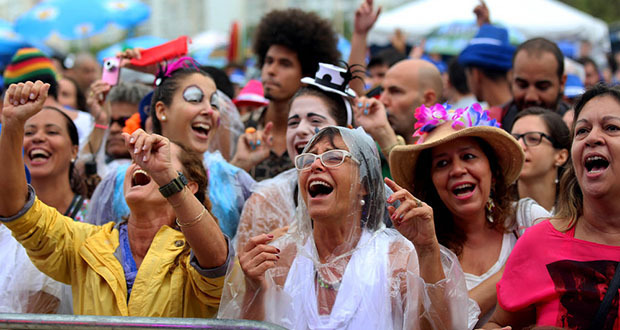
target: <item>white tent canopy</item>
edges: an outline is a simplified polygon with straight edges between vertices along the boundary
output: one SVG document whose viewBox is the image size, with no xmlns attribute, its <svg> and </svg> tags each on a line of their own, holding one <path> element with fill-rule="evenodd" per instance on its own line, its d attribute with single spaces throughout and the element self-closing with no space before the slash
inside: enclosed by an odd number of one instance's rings
<svg viewBox="0 0 620 330">
<path fill-rule="evenodd" d="M 555 40 L 589 41 L 594 47 L 603 51 L 610 51 L 610 45 L 607 25 L 602 21 L 556 0 L 485 0 L 490 12 L 491 22 L 513 27 L 523 33 L 526 38 L 543 37 Z M 369 35 L 369 42 L 375 44 L 387 44 L 395 29 L 399 28 L 407 35 L 408 41 L 416 41 L 421 39 L 439 26 L 458 21 L 475 21 L 474 7 L 479 4 L 479 0 L 417 0 L 393 9 L 382 14 Z"/>
</svg>

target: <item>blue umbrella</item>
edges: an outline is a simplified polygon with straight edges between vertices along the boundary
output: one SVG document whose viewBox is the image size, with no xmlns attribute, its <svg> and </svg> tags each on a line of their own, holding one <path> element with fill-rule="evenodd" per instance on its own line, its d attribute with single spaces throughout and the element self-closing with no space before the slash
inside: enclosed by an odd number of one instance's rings
<svg viewBox="0 0 620 330">
<path fill-rule="evenodd" d="M 43 40 L 50 36 L 51 32 L 56 32 L 60 37 L 69 40 L 87 38 L 103 31 L 109 24 L 114 23 L 123 28 L 130 28 L 147 19 L 150 14 L 150 8 L 137 0 L 46 0 L 41 2 L 17 19 L 15 26 L 15 31 L 25 38 Z"/>
<path fill-rule="evenodd" d="M 52 50 L 48 47 L 39 43 L 25 40 L 18 34 L 14 30 L 12 24 L 4 20 L 0 20 L 0 69 L 7 65 L 12 57 L 17 51 L 18 49 L 26 47 L 34 47 L 38 48 L 48 56 L 52 55 Z"/>
<path fill-rule="evenodd" d="M 4 20 L 0 20 L 0 67 L 2 67 L 9 62 L 14 53 L 20 48 L 29 46 L 18 34 L 14 32 L 12 24 Z"/>
<path fill-rule="evenodd" d="M 100 62 L 102 62 L 104 58 L 111 57 L 115 56 L 117 53 L 122 51 L 128 48 L 142 48 L 147 49 L 159 45 L 168 41 L 167 39 L 153 36 L 140 36 L 138 37 L 130 38 L 115 44 L 97 53 L 97 57 Z"/>
<path fill-rule="evenodd" d="M 200 65 L 211 66 L 219 68 L 223 68 L 228 62 L 225 52 L 222 52 L 221 46 L 220 48 L 204 48 L 191 52 L 191 57 L 199 63 Z M 217 53 L 219 49 L 219 54 Z"/>
</svg>

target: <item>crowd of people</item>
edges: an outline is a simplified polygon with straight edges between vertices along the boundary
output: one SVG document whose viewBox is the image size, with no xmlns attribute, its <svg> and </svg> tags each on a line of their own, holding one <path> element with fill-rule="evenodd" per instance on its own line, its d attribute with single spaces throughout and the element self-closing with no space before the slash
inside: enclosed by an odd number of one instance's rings
<svg viewBox="0 0 620 330">
<path fill-rule="evenodd" d="M 595 61 L 585 57 L 579 59 L 585 73 L 580 91 L 569 90 L 564 56 L 555 42 L 539 37 L 511 46 L 506 29 L 491 24 L 490 13 L 483 2 L 473 10 L 480 29 L 467 47 L 444 66 L 435 54 L 424 54 L 419 47 L 406 54 L 401 44 L 368 57 L 367 36 L 382 11 L 369 0 L 364 0 L 355 13 L 350 58 L 342 63 L 331 23 L 315 14 L 298 9 L 274 10 L 262 18 L 255 32 L 252 47 L 261 76 L 241 84 L 224 70 L 203 66 L 187 56 L 145 67 L 129 64 L 141 56 L 139 48 L 120 52 L 122 80 L 114 86 L 100 78 L 101 65 L 86 52 L 65 61 L 50 58 L 35 48 L 20 49 L 4 70 L 0 114 L 0 263 L 0 313 L 23 313 L 249 319 L 270 322 L 292 329 L 518 329 L 539 326 L 576 329 L 620 329 L 620 215 L 615 171 L 620 159 L 620 88 L 602 80 Z"/>
</svg>

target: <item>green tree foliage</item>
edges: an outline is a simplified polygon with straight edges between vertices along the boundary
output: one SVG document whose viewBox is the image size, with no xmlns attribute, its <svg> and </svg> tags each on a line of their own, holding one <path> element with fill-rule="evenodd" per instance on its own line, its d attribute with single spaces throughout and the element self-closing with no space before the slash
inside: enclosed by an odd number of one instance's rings
<svg viewBox="0 0 620 330">
<path fill-rule="evenodd" d="M 608 23 L 620 22 L 620 0 L 559 0 L 562 2 L 585 12 L 595 17 L 599 18 Z"/>
</svg>

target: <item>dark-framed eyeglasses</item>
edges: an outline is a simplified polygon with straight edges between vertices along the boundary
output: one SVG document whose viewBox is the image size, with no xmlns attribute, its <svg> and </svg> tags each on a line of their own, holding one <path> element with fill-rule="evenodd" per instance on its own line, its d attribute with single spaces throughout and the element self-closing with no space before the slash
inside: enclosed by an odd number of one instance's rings
<svg viewBox="0 0 620 330">
<path fill-rule="evenodd" d="M 316 159 L 319 158 L 322 164 L 326 167 L 336 167 L 341 165 L 344 161 L 346 157 L 350 157 L 354 161 L 359 164 L 360 163 L 352 154 L 345 150 L 336 149 L 330 150 L 318 155 L 311 153 L 303 153 L 295 157 L 295 167 L 300 171 L 309 170 Z"/>
<path fill-rule="evenodd" d="M 111 126 L 115 123 L 122 127 L 125 127 L 125 124 L 128 119 L 130 119 L 130 117 L 128 116 L 122 116 L 120 117 L 116 117 L 115 119 L 113 116 L 110 120 L 109 126 Z"/>
<path fill-rule="evenodd" d="M 536 146 L 540 144 L 543 138 L 546 138 L 555 148 L 555 142 L 552 137 L 542 132 L 537 132 L 533 131 L 531 132 L 527 132 L 520 134 L 515 134 L 513 133 L 512 135 L 517 141 L 522 138 L 525 145 L 531 147 Z"/>
</svg>

